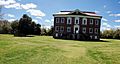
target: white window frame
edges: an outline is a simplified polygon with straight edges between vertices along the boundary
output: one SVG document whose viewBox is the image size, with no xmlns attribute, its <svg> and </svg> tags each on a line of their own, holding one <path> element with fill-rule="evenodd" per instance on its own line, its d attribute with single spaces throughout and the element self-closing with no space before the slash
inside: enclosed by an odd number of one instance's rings
<svg viewBox="0 0 120 64">
<path fill-rule="evenodd" d="M 98 34 L 98 28 L 95 28 L 95 33 Z M 97 31 L 97 32 L 96 33 L 96 31 Z"/>
<path fill-rule="evenodd" d="M 71 32 L 71 27 L 67 27 L 67 32 Z"/>
<path fill-rule="evenodd" d="M 64 32 L 64 26 L 61 26 L 60 28 L 60 32 Z M 63 29 L 63 30 L 62 31 L 62 29 Z"/>
<path fill-rule="evenodd" d="M 87 25 L 87 18 L 83 18 L 82 21 L 82 25 Z"/>
<path fill-rule="evenodd" d="M 59 32 L 57 31 L 59 31 L 59 26 L 55 26 L 55 31 Z"/>
<path fill-rule="evenodd" d="M 94 33 L 93 32 L 93 28 L 89 28 L 89 33 Z M 92 29 L 92 32 L 91 31 Z"/>
<path fill-rule="evenodd" d="M 95 25 L 99 25 L 99 19 L 96 19 L 95 21 Z"/>
<path fill-rule="evenodd" d="M 61 23 L 64 23 L 65 22 L 65 18 L 61 18 Z"/>
<path fill-rule="evenodd" d="M 90 19 L 90 24 L 93 24 L 93 19 Z"/>
<path fill-rule="evenodd" d="M 67 24 L 70 24 L 72 23 L 72 18 L 68 17 L 67 20 Z M 70 23 L 69 22 L 70 19 Z"/>
<path fill-rule="evenodd" d="M 56 18 L 56 23 L 59 23 L 59 18 Z"/>
<path fill-rule="evenodd" d="M 75 20 L 75 24 L 79 24 L 79 17 L 76 17 Z M 76 20 L 78 20 L 78 23 L 76 23 Z"/>
<path fill-rule="evenodd" d="M 84 26 L 82 29 L 82 33 L 86 33 L 86 28 Z M 85 30 L 85 31 L 84 32 L 84 30 Z"/>
</svg>

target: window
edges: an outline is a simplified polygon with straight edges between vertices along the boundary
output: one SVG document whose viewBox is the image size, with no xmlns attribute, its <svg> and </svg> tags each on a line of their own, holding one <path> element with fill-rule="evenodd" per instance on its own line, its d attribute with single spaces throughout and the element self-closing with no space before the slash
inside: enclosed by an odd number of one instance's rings
<svg viewBox="0 0 120 64">
<path fill-rule="evenodd" d="M 95 28 L 95 33 L 98 34 L 98 28 Z"/>
<path fill-rule="evenodd" d="M 75 33 L 79 33 L 78 28 L 79 27 L 75 27 Z"/>
<path fill-rule="evenodd" d="M 71 24 L 71 18 L 67 18 L 67 24 Z"/>
<path fill-rule="evenodd" d="M 93 33 L 93 28 L 89 28 L 89 33 Z"/>
<path fill-rule="evenodd" d="M 79 18 L 75 18 L 75 24 L 79 24 Z"/>
<path fill-rule="evenodd" d="M 90 35 L 90 38 L 93 39 L 93 37 L 94 36 Z"/>
<path fill-rule="evenodd" d="M 95 36 L 95 39 L 98 39 L 98 36 Z"/>
<path fill-rule="evenodd" d="M 56 23 L 59 23 L 59 18 L 56 18 Z"/>
<path fill-rule="evenodd" d="M 95 21 L 95 25 L 98 25 L 99 24 L 99 20 L 97 18 Z"/>
<path fill-rule="evenodd" d="M 59 26 L 56 26 L 55 29 L 55 31 L 59 31 Z"/>
<path fill-rule="evenodd" d="M 83 18 L 82 23 L 83 25 L 87 25 L 87 19 L 85 18 Z"/>
<path fill-rule="evenodd" d="M 82 28 L 82 33 L 86 33 L 86 28 Z"/>
<path fill-rule="evenodd" d="M 63 18 L 61 18 L 61 23 L 64 23 L 65 19 Z"/>
<path fill-rule="evenodd" d="M 90 19 L 90 24 L 93 24 L 93 19 Z"/>
<path fill-rule="evenodd" d="M 62 25 L 60 28 L 61 33 L 62 32 L 64 31 L 64 27 Z"/>
<path fill-rule="evenodd" d="M 71 32 L 71 27 L 67 27 L 67 32 Z"/>
</svg>

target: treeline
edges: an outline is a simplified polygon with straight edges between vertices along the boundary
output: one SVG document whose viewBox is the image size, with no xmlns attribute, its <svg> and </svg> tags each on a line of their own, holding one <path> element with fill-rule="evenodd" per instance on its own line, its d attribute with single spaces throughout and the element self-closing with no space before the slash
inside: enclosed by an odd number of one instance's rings
<svg viewBox="0 0 120 64">
<path fill-rule="evenodd" d="M 114 29 L 116 30 L 112 29 L 110 30 L 104 30 L 103 33 L 102 31 L 100 35 L 102 39 L 103 38 L 114 39 L 120 39 L 120 29 Z"/>
<path fill-rule="evenodd" d="M 22 18 L 19 19 L 21 20 L 17 20 L 10 22 L 7 21 L 9 20 L 0 20 L 0 34 L 14 34 L 16 36 L 20 36 L 33 35 L 52 35 L 53 31 L 53 27 L 51 27 L 51 28 L 47 30 L 46 28 L 41 28 L 41 24 L 36 24 L 34 20 L 33 22 L 31 17 L 30 17 L 26 14 L 25 13 L 22 17 Z"/>
</svg>

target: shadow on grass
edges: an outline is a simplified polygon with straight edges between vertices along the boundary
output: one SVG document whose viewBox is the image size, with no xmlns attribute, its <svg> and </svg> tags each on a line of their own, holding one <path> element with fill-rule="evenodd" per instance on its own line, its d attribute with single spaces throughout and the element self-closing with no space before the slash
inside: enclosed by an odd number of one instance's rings
<svg viewBox="0 0 120 64">
<path fill-rule="evenodd" d="M 75 41 L 79 41 L 90 42 L 109 42 L 111 41 L 101 40 L 80 40 L 68 39 L 59 39 L 62 40 L 68 40 Z"/>
<path fill-rule="evenodd" d="M 33 35 L 27 35 L 25 36 L 13 36 L 16 37 L 36 37 Z"/>
</svg>

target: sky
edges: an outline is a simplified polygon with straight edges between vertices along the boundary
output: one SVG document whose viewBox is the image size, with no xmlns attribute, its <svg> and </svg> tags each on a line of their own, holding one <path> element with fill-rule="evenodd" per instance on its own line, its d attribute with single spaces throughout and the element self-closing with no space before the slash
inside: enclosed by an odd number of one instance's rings
<svg viewBox="0 0 120 64">
<path fill-rule="evenodd" d="M 26 14 L 30 16 L 31 17 L 33 18 L 31 19 L 37 23 L 39 23 L 43 26 L 41 27 L 51 28 L 49 27 L 53 25 L 53 14 L 62 10 L 68 10 L 66 11 L 78 9 L 81 11 L 87 11 L 96 12 L 97 14 L 102 16 L 101 25 L 101 31 L 106 30 L 114 29 L 119 28 L 120 28 L 120 0 L 0 0 L 0 6 L 2 6 L 1 13 L 3 14 L 3 18 L 9 20 L 9 22 L 13 21 L 14 20 L 18 20 L 23 16 L 21 15 Z"/>
</svg>

